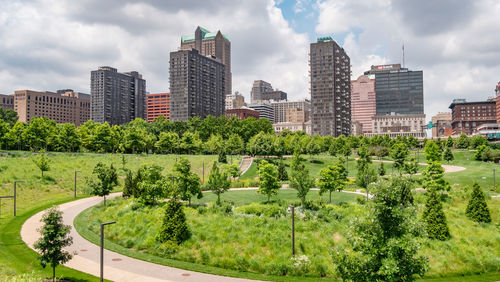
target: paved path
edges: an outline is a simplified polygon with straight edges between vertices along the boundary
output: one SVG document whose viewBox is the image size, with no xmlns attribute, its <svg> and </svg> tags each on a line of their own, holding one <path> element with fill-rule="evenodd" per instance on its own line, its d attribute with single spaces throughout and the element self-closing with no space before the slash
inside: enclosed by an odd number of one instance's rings
<svg viewBox="0 0 500 282">
<path fill-rule="evenodd" d="M 239 169 L 242 175 L 249 169 L 252 163 L 254 158 L 250 156 L 243 156 L 240 165 Z"/>
<path fill-rule="evenodd" d="M 150 281 L 152 282 L 159 281 L 252 281 L 243 279 L 206 274 L 169 267 L 131 258 L 108 250 L 104 250 L 104 278 L 113 281 L 139 281 L 143 282 Z M 100 273 L 99 255 L 100 253 L 99 246 L 93 244 L 82 237 L 77 233 L 73 225 L 73 221 L 77 215 L 86 209 L 101 202 L 102 197 L 91 197 L 63 204 L 58 207 L 63 213 L 63 219 L 65 224 L 72 226 L 71 231 L 71 235 L 73 238 L 73 244 L 65 250 L 72 252 L 77 252 L 73 259 L 66 263 L 65 266 L 99 277 Z M 39 237 L 39 232 L 36 230 L 42 226 L 40 220 L 44 211 L 29 218 L 23 225 L 21 231 L 21 236 L 23 240 L 29 247 L 33 249 L 33 244 Z M 107 198 L 119 196 L 121 193 L 114 193 Z"/>
</svg>

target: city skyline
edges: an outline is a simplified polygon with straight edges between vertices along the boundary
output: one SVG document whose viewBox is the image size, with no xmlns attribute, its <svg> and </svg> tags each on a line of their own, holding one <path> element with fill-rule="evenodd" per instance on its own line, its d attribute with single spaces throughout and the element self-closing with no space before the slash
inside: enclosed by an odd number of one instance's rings
<svg viewBox="0 0 500 282">
<path fill-rule="evenodd" d="M 346 51 L 352 59 L 352 78 L 356 79 L 373 64 L 403 63 L 401 48 L 404 43 L 406 52 L 405 67 L 424 70 L 425 87 L 424 108 L 428 118 L 438 112 L 443 111 L 453 98 L 465 98 L 469 100 L 482 100 L 493 96 L 500 71 L 497 42 L 493 38 L 500 30 L 494 15 L 500 8 L 500 3 L 463 1 L 461 5 L 454 5 L 452 0 L 433 5 L 429 2 L 418 7 L 404 6 L 398 1 L 389 2 L 299 1 L 285 1 L 207 2 L 194 5 L 178 2 L 163 4 L 145 1 L 136 4 L 115 2 L 108 4 L 111 12 L 102 13 L 92 8 L 92 0 L 70 5 L 64 1 L 55 6 L 42 0 L 30 2 L 9 1 L 0 12 L 3 25 L 0 29 L 0 38 L 4 39 L 0 59 L 0 93 L 10 94 L 19 89 L 32 89 L 37 90 L 71 88 L 83 92 L 90 92 L 88 71 L 102 65 L 111 65 L 121 69 L 136 69 L 148 79 L 148 91 L 152 93 L 169 91 L 167 60 L 170 51 L 178 48 L 180 34 L 191 34 L 198 25 L 211 30 L 220 30 L 232 40 L 233 91 L 243 92 L 248 101 L 253 79 L 264 79 L 272 82 L 273 86 L 287 92 L 290 101 L 308 97 L 308 46 L 317 36 L 331 35 Z M 334 21 L 327 15 L 351 15 L 355 13 L 359 16 L 338 18 Z M 46 27 L 43 31 L 36 28 L 43 23 Z M 430 23 L 440 28 L 426 28 Z M 385 33 L 393 33 L 390 39 Z M 419 22 L 420 17 L 427 20 Z"/>
</svg>

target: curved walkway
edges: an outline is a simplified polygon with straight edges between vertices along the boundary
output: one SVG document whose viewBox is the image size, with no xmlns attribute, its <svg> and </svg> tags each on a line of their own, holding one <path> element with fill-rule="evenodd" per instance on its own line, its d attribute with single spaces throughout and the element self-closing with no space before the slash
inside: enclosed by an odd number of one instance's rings
<svg viewBox="0 0 500 282">
<path fill-rule="evenodd" d="M 184 270 L 152 263 L 128 257 L 105 249 L 104 252 L 104 278 L 113 281 L 139 281 L 143 282 L 150 281 L 152 282 L 159 281 L 252 281 L 250 280 L 207 274 Z M 103 199 L 100 197 L 92 197 L 74 201 L 60 205 L 59 208 L 63 213 L 63 223 L 71 226 L 71 235 L 73 238 L 73 244 L 69 247 L 65 249 L 72 253 L 77 253 L 65 266 L 99 277 L 100 273 L 100 247 L 88 241 L 78 234 L 73 225 L 74 218 L 86 209 L 100 203 Z M 36 230 L 42 226 L 40 220 L 45 210 L 28 219 L 23 225 L 21 231 L 22 240 L 32 249 L 35 241 L 39 238 L 39 232 Z M 107 198 L 119 196 L 122 193 L 114 193 Z"/>
</svg>

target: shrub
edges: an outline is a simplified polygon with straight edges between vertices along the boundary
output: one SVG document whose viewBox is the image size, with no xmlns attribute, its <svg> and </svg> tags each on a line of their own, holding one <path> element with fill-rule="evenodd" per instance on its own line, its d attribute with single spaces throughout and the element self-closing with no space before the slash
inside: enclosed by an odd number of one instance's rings
<svg viewBox="0 0 500 282">
<path fill-rule="evenodd" d="M 423 219 L 429 238 L 434 239 L 442 240 L 443 241 L 449 239 L 450 235 L 445 214 L 444 215 L 442 204 L 438 194 L 433 188 L 428 193 L 424 211 L 423 214 Z"/>
<path fill-rule="evenodd" d="M 245 214 L 252 214 L 257 216 L 276 217 L 280 217 L 286 215 L 286 211 L 284 207 L 281 207 L 277 205 L 265 205 L 257 203 L 250 203 L 252 204 L 237 207 L 234 211 Z"/>
<path fill-rule="evenodd" d="M 491 217 L 490 212 L 487 205 L 484 194 L 480 187 L 478 183 L 473 183 L 473 189 L 470 201 L 468 203 L 466 210 L 466 215 L 472 220 L 478 222 L 483 222 L 487 223 L 491 222 Z"/>
<path fill-rule="evenodd" d="M 183 210 L 182 204 L 176 199 L 171 199 L 166 205 L 165 212 L 162 225 L 159 233 L 157 236 L 157 240 L 162 243 L 166 243 L 170 242 L 178 245 L 185 241 L 189 239 L 191 235 L 187 224 L 185 214 Z"/>
<path fill-rule="evenodd" d="M 288 180 L 288 174 L 286 170 L 286 166 L 283 161 L 280 161 L 278 167 L 278 180 L 280 181 L 284 181 Z"/>
</svg>

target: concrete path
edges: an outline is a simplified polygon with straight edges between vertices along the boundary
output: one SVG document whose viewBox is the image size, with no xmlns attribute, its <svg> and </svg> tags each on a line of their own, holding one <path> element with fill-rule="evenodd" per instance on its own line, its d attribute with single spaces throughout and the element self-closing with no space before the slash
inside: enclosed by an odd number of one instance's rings
<svg viewBox="0 0 500 282">
<path fill-rule="evenodd" d="M 159 281 L 252 281 L 243 279 L 213 275 L 184 270 L 160 265 L 128 257 L 108 250 L 104 250 L 104 278 L 113 281 L 139 281 L 143 282 L 150 281 L 152 282 Z M 63 204 L 58 207 L 63 213 L 64 224 L 71 225 L 71 235 L 73 238 L 73 244 L 65 250 L 77 253 L 65 266 L 100 277 L 100 247 L 86 240 L 77 233 L 73 225 L 74 218 L 86 209 L 100 203 L 103 199 L 100 197 L 91 197 Z M 32 249 L 35 241 L 39 238 L 39 233 L 37 230 L 43 225 L 40 221 L 44 211 L 29 218 L 23 225 L 21 231 L 22 240 Z M 119 196 L 121 193 L 113 193 L 109 198 Z"/>
<path fill-rule="evenodd" d="M 241 173 L 241 175 L 244 175 L 245 173 L 250 167 L 252 163 L 254 158 L 250 156 L 243 156 L 240 164 L 239 169 Z"/>
</svg>

